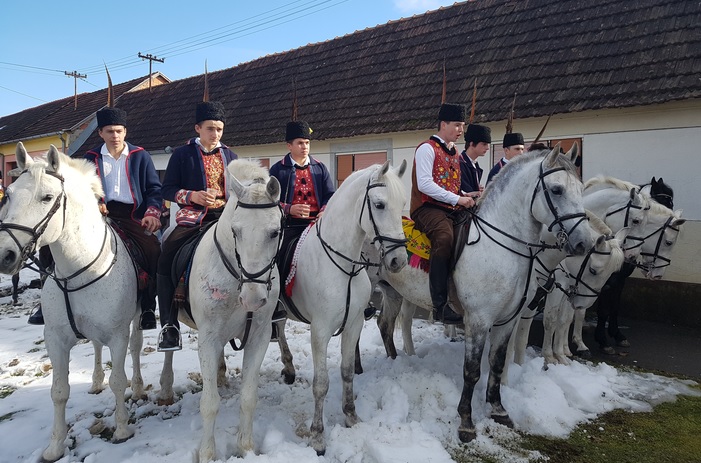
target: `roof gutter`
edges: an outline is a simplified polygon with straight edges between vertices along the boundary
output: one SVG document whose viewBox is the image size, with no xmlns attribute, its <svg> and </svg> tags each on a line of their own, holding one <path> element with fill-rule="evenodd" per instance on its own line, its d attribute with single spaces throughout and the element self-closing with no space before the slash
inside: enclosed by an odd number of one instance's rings
<svg viewBox="0 0 701 463">
<path fill-rule="evenodd" d="M 27 137 L 20 138 L 6 141 L 0 141 L 0 144 L 8 144 L 37 139 L 44 138 L 52 136 L 59 136 L 63 143 L 64 148 L 65 146 L 65 142 L 63 139 L 63 134 L 70 132 L 70 130 L 60 130 L 62 131 L 53 132 Z"/>
</svg>

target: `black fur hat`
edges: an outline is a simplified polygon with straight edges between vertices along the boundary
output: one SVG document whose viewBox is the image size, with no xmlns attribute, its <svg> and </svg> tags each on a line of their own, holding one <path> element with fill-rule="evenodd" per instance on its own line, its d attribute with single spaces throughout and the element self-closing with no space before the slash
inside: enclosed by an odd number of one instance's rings
<svg viewBox="0 0 701 463">
<path fill-rule="evenodd" d="M 504 135 L 503 142 L 503 148 L 507 148 L 516 145 L 525 145 L 524 139 L 521 133 L 508 133 Z"/>
<path fill-rule="evenodd" d="M 443 103 L 439 110 L 438 116 L 438 120 L 448 122 L 453 121 L 466 122 L 467 111 L 465 105 L 457 104 Z"/>
<path fill-rule="evenodd" d="M 464 137 L 466 144 L 472 143 L 475 144 L 482 142 L 491 143 L 491 130 L 489 127 L 476 124 L 469 124 L 466 129 Z"/>
<path fill-rule="evenodd" d="M 117 108 L 108 107 L 98 111 L 96 115 L 97 119 L 98 128 L 102 128 L 109 125 L 122 125 L 126 128 L 127 114 L 124 110 Z"/>
<path fill-rule="evenodd" d="M 204 121 L 209 120 L 220 121 L 225 123 L 225 110 L 223 106 L 220 102 L 202 102 L 197 104 L 196 111 L 196 123 L 199 124 Z"/>
<path fill-rule="evenodd" d="M 286 128 L 286 142 L 290 142 L 295 139 L 299 138 L 306 139 L 311 139 L 312 130 L 306 121 L 292 121 L 287 123 Z"/>
</svg>

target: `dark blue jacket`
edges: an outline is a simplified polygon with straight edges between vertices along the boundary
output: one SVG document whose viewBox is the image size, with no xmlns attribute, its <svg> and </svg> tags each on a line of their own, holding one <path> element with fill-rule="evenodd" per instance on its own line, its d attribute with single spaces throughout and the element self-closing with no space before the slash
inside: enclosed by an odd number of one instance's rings
<svg viewBox="0 0 701 463">
<path fill-rule="evenodd" d="M 294 164 L 289 152 L 284 158 L 273 165 L 269 171 L 271 176 L 276 177 L 280 183 L 281 187 L 281 195 L 280 202 L 282 203 L 285 213 L 289 215 L 289 210 L 291 206 L 294 191 L 296 176 Z M 309 156 L 309 163 L 316 200 L 321 211 L 324 208 L 335 191 L 333 183 L 328 170 L 324 164 Z"/>
<path fill-rule="evenodd" d="M 187 209 L 184 213 L 176 215 L 176 223 L 183 225 L 194 225 L 199 224 L 206 213 L 206 207 L 187 201 L 178 201 L 176 195 L 181 190 L 186 190 L 190 192 L 206 190 L 207 185 L 205 171 L 199 147 L 193 137 L 186 145 L 179 147 L 172 153 L 166 170 L 162 188 L 163 198 L 179 204 L 181 210 Z M 222 144 L 218 154 L 222 159 L 225 168 L 232 161 L 238 157 L 234 152 Z M 228 198 L 227 187 L 224 184 L 224 192 Z"/>
<path fill-rule="evenodd" d="M 476 168 L 473 166 L 471 161 L 464 150 L 460 156 L 461 184 L 461 191 L 467 193 L 477 191 L 479 191 L 480 187 L 479 181 L 482 177 L 483 171 L 477 162 L 475 164 Z"/>
<path fill-rule="evenodd" d="M 506 163 L 503 158 L 497 163 L 496 163 L 490 171 L 487 179 L 486 184 L 488 184 L 492 179 L 506 164 Z"/>
<path fill-rule="evenodd" d="M 134 201 L 134 208 L 131 215 L 133 219 L 140 222 L 144 215 L 149 215 L 158 218 L 160 214 L 162 202 L 162 193 L 160 180 L 149 153 L 141 147 L 136 146 L 126 142 L 129 152 L 126 162 L 127 174 L 131 195 Z M 106 192 L 104 173 L 104 164 L 101 152 L 102 144 L 86 152 L 84 159 L 94 163 L 98 174 L 101 180 L 103 188 Z"/>
</svg>

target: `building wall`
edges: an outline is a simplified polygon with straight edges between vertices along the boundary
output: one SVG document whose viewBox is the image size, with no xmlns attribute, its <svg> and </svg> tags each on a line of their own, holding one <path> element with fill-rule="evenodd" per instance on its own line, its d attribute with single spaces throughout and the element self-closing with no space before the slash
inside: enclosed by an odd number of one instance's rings
<svg viewBox="0 0 701 463">
<path fill-rule="evenodd" d="M 22 142 L 30 155 L 34 156 L 41 155 L 48 151 L 51 144 L 55 145 L 60 151 L 63 147 L 63 143 L 58 135 L 54 135 L 45 137 L 27 140 Z M 2 184 L 5 187 L 12 183 L 12 179 L 5 174 L 16 167 L 16 155 L 15 155 L 17 143 L 10 144 L 4 144 L 0 145 L 0 154 L 2 158 L 0 169 L 3 173 Z"/>
<path fill-rule="evenodd" d="M 701 203 L 695 201 L 699 191 L 696 177 L 701 170 L 701 159 L 694 145 L 701 139 L 701 100 L 690 100 L 636 108 L 594 111 L 552 116 L 543 138 L 550 139 L 577 138 L 582 139 L 583 165 L 583 181 L 600 174 L 613 176 L 636 183 L 648 183 L 652 176 L 661 177 L 675 189 L 675 206 L 684 210 L 683 215 L 688 220 L 675 248 L 671 265 L 666 272 L 665 280 L 684 283 L 701 284 L 701 267 L 697 263 L 701 258 Z M 411 181 L 411 167 L 416 146 L 431 135 L 431 131 L 355 137 L 346 139 L 312 141 L 311 154 L 326 164 L 335 177 L 335 158 L 336 154 L 370 152 L 384 149 L 395 166 L 405 159 L 409 166 L 403 179 L 408 199 Z M 285 143 L 270 145 L 236 147 L 235 151 L 242 157 L 270 159 L 271 165 L 286 153 Z M 546 119 L 518 120 L 518 109 L 513 130 L 523 133 L 527 141 L 532 140 L 541 129 Z M 485 124 L 492 128 L 492 143 L 500 143 L 504 134 L 505 122 Z M 479 161 L 485 170 L 484 183 L 488 169 L 495 161 L 489 153 Z"/>
</svg>

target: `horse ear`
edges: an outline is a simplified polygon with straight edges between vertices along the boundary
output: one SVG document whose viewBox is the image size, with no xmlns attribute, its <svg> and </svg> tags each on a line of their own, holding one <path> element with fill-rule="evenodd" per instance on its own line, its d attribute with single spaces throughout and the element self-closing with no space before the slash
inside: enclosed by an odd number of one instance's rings
<svg viewBox="0 0 701 463">
<path fill-rule="evenodd" d="M 275 176 L 271 176 L 266 186 L 267 193 L 273 201 L 279 201 L 281 190 L 279 181 Z"/>
<path fill-rule="evenodd" d="M 403 159 L 401 164 L 400 165 L 396 170 L 396 173 L 399 178 L 401 178 L 404 174 L 406 170 L 407 166 L 407 162 L 406 159 Z"/>
<path fill-rule="evenodd" d="M 560 154 L 560 143 L 557 143 L 556 145 L 547 156 L 544 162 L 544 164 L 550 167 L 555 166 L 557 162 L 558 158 Z"/>
<path fill-rule="evenodd" d="M 599 235 L 596 241 L 594 246 L 597 248 L 599 248 L 606 240 L 606 235 L 602 235 L 604 234 L 600 235 Z"/>
<path fill-rule="evenodd" d="M 54 172 L 58 172 L 60 165 L 60 153 L 54 145 L 52 144 L 47 154 L 47 159 L 48 165 L 47 170 Z"/>
<path fill-rule="evenodd" d="M 629 194 L 630 192 L 630 199 L 633 200 L 637 195 L 637 189 L 635 188 L 631 188 Z"/>
<path fill-rule="evenodd" d="M 388 171 L 390 166 L 390 162 L 388 159 L 382 166 L 379 172 L 378 173 L 378 178 L 385 175 Z"/>
<path fill-rule="evenodd" d="M 231 188 L 230 191 L 238 198 L 242 198 L 245 193 L 245 187 L 240 183 L 236 177 L 233 174 L 229 176 L 229 184 Z"/>
<path fill-rule="evenodd" d="M 683 225 L 686 221 L 686 219 L 684 219 L 680 218 L 673 221 L 672 221 L 671 225 L 675 227 L 677 227 Z M 679 216 L 680 215 L 682 211 L 680 210 L 676 211 L 675 210 L 675 215 L 678 211 Z"/>
<path fill-rule="evenodd" d="M 578 143 L 575 142 L 570 149 L 566 154 L 567 157 L 574 163 L 575 163 L 577 158 L 579 154 L 579 150 Z"/>
<path fill-rule="evenodd" d="M 623 227 L 616 233 L 614 239 L 618 241 L 619 243 L 623 243 L 626 239 L 630 231 L 630 227 Z"/>
<path fill-rule="evenodd" d="M 24 170 L 34 163 L 33 158 L 29 156 L 22 142 L 18 142 L 16 149 L 16 159 L 20 170 Z"/>
<path fill-rule="evenodd" d="M 657 182 L 655 177 L 653 176 L 650 183 L 653 187 L 655 186 Z"/>
</svg>

